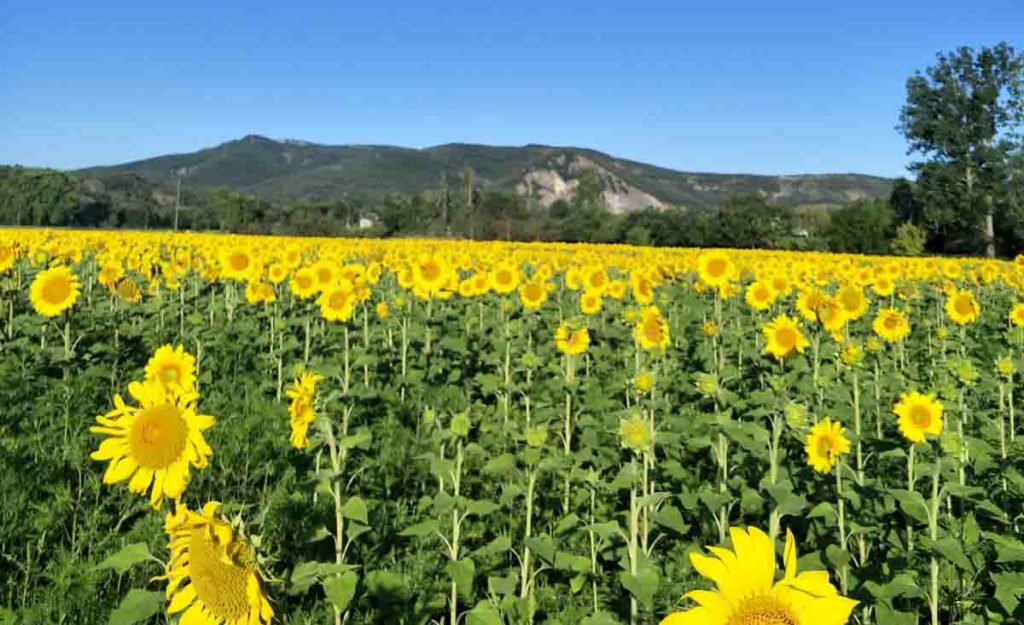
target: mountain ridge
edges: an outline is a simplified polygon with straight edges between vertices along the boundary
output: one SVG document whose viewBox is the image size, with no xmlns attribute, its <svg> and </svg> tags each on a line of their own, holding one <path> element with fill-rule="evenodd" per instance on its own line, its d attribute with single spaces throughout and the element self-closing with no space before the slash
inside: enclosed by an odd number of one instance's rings
<svg viewBox="0 0 1024 625">
<path fill-rule="evenodd" d="M 226 187 L 275 199 L 294 199 L 304 197 L 348 197 L 372 202 L 393 193 L 418 193 L 438 189 L 445 184 L 453 189 L 461 186 L 464 167 L 472 169 L 474 187 L 520 193 L 542 206 L 571 198 L 583 170 L 593 169 L 604 187 L 604 199 L 612 212 L 623 213 L 650 207 L 713 208 L 735 194 L 756 193 L 773 203 L 796 205 L 840 205 L 857 199 L 887 196 L 894 180 L 856 173 L 766 175 L 683 171 L 614 156 L 594 149 L 531 143 L 519 147 L 453 142 L 418 149 L 382 144 L 327 145 L 298 139 L 272 139 L 256 133 L 195 151 L 163 155 L 119 164 L 85 168 L 73 172 L 90 178 L 132 172 L 165 186 L 172 186 L 180 175 L 183 183 L 194 189 Z"/>
</svg>

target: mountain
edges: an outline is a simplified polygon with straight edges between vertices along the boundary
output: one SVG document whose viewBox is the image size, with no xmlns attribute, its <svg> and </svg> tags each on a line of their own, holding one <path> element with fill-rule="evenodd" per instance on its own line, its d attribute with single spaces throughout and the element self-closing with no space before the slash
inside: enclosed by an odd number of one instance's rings
<svg viewBox="0 0 1024 625">
<path fill-rule="evenodd" d="M 677 206 L 701 209 L 717 206 L 730 196 L 745 193 L 759 193 L 774 203 L 793 205 L 836 205 L 863 198 L 888 196 L 892 183 L 891 179 L 857 174 L 796 175 L 780 176 L 683 172 L 611 156 L 591 149 L 530 144 L 519 148 L 456 143 L 418 149 L 381 145 L 324 145 L 294 140 L 275 140 L 255 134 L 192 153 L 167 155 L 118 165 L 88 168 L 75 173 L 102 178 L 115 174 L 136 174 L 169 188 L 180 176 L 183 184 L 192 189 L 227 187 L 274 199 L 343 196 L 372 201 L 394 192 L 415 193 L 438 188 L 444 175 L 452 187 L 459 187 L 464 166 L 472 169 L 474 184 L 485 189 L 513 191 L 532 197 L 544 207 L 558 200 L 571 198 L 582 170 L 593 168 L 603 183 L 606 202 L 612 211 L 622 213 L 649 207 Z"/>
</svg>

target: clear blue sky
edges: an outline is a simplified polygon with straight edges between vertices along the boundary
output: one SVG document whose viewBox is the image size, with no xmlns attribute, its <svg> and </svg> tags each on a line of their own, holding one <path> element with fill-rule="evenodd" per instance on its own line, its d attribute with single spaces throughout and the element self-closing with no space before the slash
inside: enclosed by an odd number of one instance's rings
<svg viewBox="0 0 1024 625">
<path fill-rule="evenodd" d="M 1024 44 L 1024 0 L 701 1 L 633 2 L 568 1 L 346 2 L 148 2 L 2 0 L 0 12 L 0 162 L 73 168 L 121 162 L 173 152 L 188 152 L 250 133 L 328 143 L 374 143 L 421 147 L 456 141 L 509 145 L 532 143 L 582 146 L 682 170 L 765 173 L 856 172 L 899 176 L 909 160 L 896 126 L 907 77 L 933 60 L 936 52 L 961 45 Z"/>
</svg>

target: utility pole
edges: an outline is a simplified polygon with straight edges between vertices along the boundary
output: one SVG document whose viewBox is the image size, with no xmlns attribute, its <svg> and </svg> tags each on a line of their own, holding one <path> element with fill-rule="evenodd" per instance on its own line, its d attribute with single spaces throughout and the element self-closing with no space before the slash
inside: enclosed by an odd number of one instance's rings
<svg viewBox="0 0 1024 625">
<path fill-rule="evenodd" d="M 174 221 L 173 226 L 174 232 L 178 232 L 179 216 L 180 203 L 181 191 L 181 178 L 180 173 L 177 178 L 177 188 L 175 205 L 174 216 Z"/>
</svg>

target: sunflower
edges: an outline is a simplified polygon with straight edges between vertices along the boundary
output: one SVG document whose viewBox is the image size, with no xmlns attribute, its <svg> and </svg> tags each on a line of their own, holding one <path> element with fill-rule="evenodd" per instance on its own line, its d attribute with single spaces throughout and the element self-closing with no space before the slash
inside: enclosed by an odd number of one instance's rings
<svg viewBox="0 0 1024 625">
<path fill-rule="evenodd" d="M 701 281 L 711 287 L 721 287 L 734 279 L 737 273 L 737 267 L 727 253 L 720 251 L 711 251 L 701 254 L 698 260 L 698 274 Z"/>
<path fill-rule="evenodd" d="M 830 582 L 828 573 L 823 571 L 797 572 L 797 549 L 792 532 L 788 530 L 783 555 L 785 573 L 782 580 L 776 582 L 775 546 L 771 538 L 758 528 L 730 528 L 733 550 L 710 547 L 713 557 L 691 552 L 690 560 L 697 572 L 717 585 L 717 591 L 696 590 L 685 595 L 699 605 L 684 612 L 673 613 L 661 621 L 661 625 L 845 625 L 857 601 L 843 597 Z"/>
<path fill-rule="evenodd" d="M 890 308 L 879 311 L 872 324 L 872 328 L 876 334 L 887 342 L 892 343 L 901 341 L 910 333 L 910 327 L 908 319 L 901 311 Z"/>
<path fill-rule="evenodd" d="M 169 547 L 171 558 L 166 570 L 168 607 L 168 614 L 181 614 L 178 622 L 182 625 L 261 625 L 270 623 L 274 613 L 263 588 L 255 552 L 249 542 L 240 536 L 218 514 L 219 502 L 208 502 L 198 514 L 179 504 L 174 513 L 166 516 L 165 529 L 170 539 Z"/>
<path fill-rule="evenodd" d="M 493 291 L 502 294 L 508 294 L 514 291 L 519 285 L 521 278 L 521 272 L 518 266 L 510 262 L 502 262 L 494 267 L 489 274 L 490 286 Z"/>
<path fill-rule="evenodd" d="M 765 325 L 763 331 L 767 341 L 765 351 L 780 361 L 795 352 L 803 352 L 810 343 L 801 331 L 798 321 L 786 315 L 779 315 Z"/>
<path fill-rule="evenodd" d="M 950 319 L 955 323 L 959 325 L 965 325 L 974 321 L 979 317 L 980 311 L 980 307 L 972 292 L 968 291 L 955 291 L 946 299 L 945 306 L 945 310 Z"/>
<path fill-rule="evenodd" d="M 631 291 L 635 300 L 642 305 L 648 305 L 653 301 L 654 293 L 653 294 L 654 284 L 650 277 L 645 272 L 634 272 L 630 274 L 630 283 Z"/>
<path fill-rule="evenodd" d="M 642 349 L 647 350 L 668 348 L 670 339 L 669 328 L 660 311 L 656 306 L 648 306 L 641 311 L 640 318 L 634 329 L 634 336 Z"/>
<path fill-rule="evenodd" d="M 317 293 L 318 289 L 318 284 L 315 271 L 312 267 L 303 267 L 295 272 L 292 276 L 289 282 L 289 287 L 292 293 L 297 297 L 301 299 L 308 299 Z"/>
<path fill-rule="evenodd" d="M 1012 325 L 1019 327 L 1024 327 L 1024 303 L 1018 303 L 1014 305 L 1009 314 L 1009 320 Z"/>
<path fill-rule="evenodd" d="M 898 418 L 898 425 L 901 433 L 909 442 L 918 443 L 924 442 L 926 434 L 937 435 L 941 434 L 943 427 L 942 413 L 943 407 L 933 394 L 924 395 L 916 391 L 901 394 L 899 402 L 893 407 L 893 412 Z"/>
<path fill-rule="evenodd" d="M 845 428 L 838 422 L 832 422 L 828 416 L 812 427 L 805 440 L 805 449 L 807 456 L 807 464 L 819 473 L 829 473 L 836 462 L 839 456 L 850 452 L 851 444 L 844 432 Z"/>
<path fill-rule="evenodd" d="M 133 381 L 128 388 L 129 393 L 137 402 L 138 406 L 127 405 L 119 394 L 114 397 L 115 410 L 95 418 L 99 425 L 91 427 L 89 431 L 109 436 L 90 457 L 95 460 L 111 460 L 103 478 L 104 483 L 111 484 L 130 479 L 129 490 L 142 495 L 150 489 L 150 502 L 156 509 L 161 506 L 163 497 L 178 498 L 184 491 L 188 481 L 189 467 L 205 468 L 212 451 L 201 433 L 215 423 L 214 416 L 196 414 L 195 405 L 198 396 L 193 392 L 171 392 L 162 383 L 152 380 L 141 383 Z"/>
<path fill-rule="evenodd" d="M 769 282 L 759 280 L 751 283 L 746 289 L 745 294 L 745 302 L 753 309 L 759 311 L 767 310 L 772 304 L 776 298 L 776 294 L 773 288 Z"/>
<path fill-rule="evenodd" d="M 858 320 L 867 312 L 869 304 L 868 299 L 865 295 L 862 288 L 851 283 L 844 285 L 834 297 L 843 310 L 847 318 L 852 321 Z"/>
<path fill-rule="evenodd" d="M 532 280 L 525 283 L 519 288 L 518 293 L 520 301 L 524 309 L 531 310 L 539 309 L 545 302 L 548 296 L 548 286 L 545 282 L 537 280 Z"/>
<path fill-rule="evenodd" d="M 119 262 L 110 262 L 103 265 L 97 277 L 97 281 L 102 285 L 110 289 L 114 288 L 117 282 L 123 277 L 124 273 L 123 265 Z"/>
<path fill-rule="evenodd" d="M 228 279 L 237 280 L 246 280 L 254 273 L 255 263 L 250 252 L 243 248 L 235 248 L 224 251 L 221 256 L 221 276 Z"/>
<path fill-rule="evenodd" d="M 278 262 L 269 265 L 267 272 L 267 278 L 272 284 L 276 285 L 282 282 L 288 276 L 289 270 L 285 264 Z"/>
<path fill-rule="evenodd" d="M 871 290 L 878 296 L 885 297 L 892 295 L 895 290 L 895 282 L 887 276 L 881 276 L 875 278 L 871 286 Z"/>
<path fill-rule="evenodd" d="M 583 274 L 584 280 L 583 287 L 588 291 L 602 294 L 609 284 L 609 280 L 607 272 L 604 266 L 598 265 L 594 265 L 585 269 Z"/>
<path fill-rule="evenodd" d="M 655 378 L 653 374 L 647 371 L 640 371 L 633 377 L 633 387 L 637 394 L 645 394 L 651 391 L 655 383 Z"/>
<path fill-rule="evenodd" d="M 79 296 L 79 282 L 77 277 L 67 266 L 57 266 L 37 274 L 30 287 L 30 301 L 37 313 L 45 317 L 54 317 L 73 306 Z"/>
<path fill-rule="evenodd" d="M 335 283 L 338 276 L 338 265 L 327 259 L 323 258 L 312 265 L 311 268 L 316 291 L 321 292 Z"/>
<path fill-rule="evenodd" d="M 595 315 L 601 311 L 603 302 L 602 294 L 599 291 L 585 290 L 580 297 L 579 306 L 582 313 L 586 315 Z"/>
<path fill-rule="evenodd" d="M 336 321 L 345 322 L 350 319 L 355 309 L 356 299 L 355 293 L 350 283 L 342 281 L 326 288 L 322 291 L 318 300 L 322 316 L 328 321 Z"/>
<path fill-rule="evenodd" d="M 164 345 L 157 349 L 145 366 L 145 381 L 162 384 L 170 392 L 193 392 L 195 388 L 195 357 L 185 351 L 183 346 L 172 347 L 171 345 Z"/>
<path fill-rule="evenodd" d="M 316 419 L 314 404 L 317 383 L 324 378 L 319 374 L 303 373 L 292 385 L 287 391 L 287 395 L 291 400 L 289 407 L 289 413 L 291 429 L 291 443 L 295 448 L 304 449 L 308 443 L 308 428 Z"/>
<path fill-rule="evenodd" d="M 441 295 L 443 291 L 450 290 L 449 286 L 453 279 L 457 280 L 458 276 L 456 270 L 443 257 L 436 256 L 421 256 L 412 266 L 412 278 L 413 290 L 419 295 L 424 295 L 426 299 Z"/>
<path fill-rule="evenodd" d="M 818 310 L 828 295 L 817 289 L 810 289 L 801 292 L 797 299 L 797 309 L 799 313 L 805 320 L 813 323 L 818 320 Z"/>
<path fill-rule="evenodd" d="M 17 257 L 16 251 L 14 247 L 6 244 L 0 244 L 0 274 L 2 274 L 9 270 L 13 265 Z"/>
<path fill-rule="evenodd" d="M 815 310 L 817 319 L 825 330 L 835 335 L 840 333 L 848 320 L 844 310 L 837 301 L 836 299 L 830 296 L 824 296 Z"/>
<path fill-rule="evenodd" d="M 131 303 L 137 302 L 141 300 L 141 292 L 138 286 L 133 279 L 128 277 L 119 280 L 113 292 L 123 301 Z"/>
<path fill-rule="evenodd" d="M 627 419 L 621 419 L 619 427 L 620 443 L 622 447 L 638 452 L 649 451 L 654 439 L 654 433 L 650 423 L 637 414 L 633 414 Z"/>
<path fill-rule="evenodd" d="M 380 320 L 385 321 L 390 317 L 390 309 L 387 302 L 382 301 L 375 304 L 375 312 L 377 316 Z"/>
<path fill-rule="evenodd" d="M 555 336 L 555 343 L 557 348 L 563 353 L 569 355 L 578 355 L 587 351 L 590 343 L 590 338 L 588 328 L 573 328 L 567 323 L 563 323 L 556 329 Z"/>
</svg>

